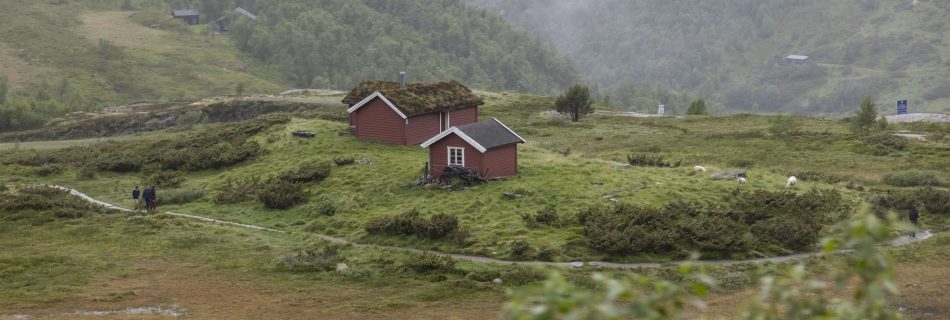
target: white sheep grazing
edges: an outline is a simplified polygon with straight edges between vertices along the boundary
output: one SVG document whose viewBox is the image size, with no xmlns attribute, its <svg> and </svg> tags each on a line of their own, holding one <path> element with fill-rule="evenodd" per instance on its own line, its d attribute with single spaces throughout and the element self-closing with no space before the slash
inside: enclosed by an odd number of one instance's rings
<svg viewBox="0 0 950 320">
<path fill-rule="evenodd" d="M 738 177 L 737 179 L 738 183 L 740 186 L 745 184 L 747 180 L 746 179 L 745 177 Z"/>
<path fill-rule="evenodd" d="M 795 186 L 797 182 L 797 178 L 794 176 L 790 176 L 787 180 L 786 188 L 794 187 Z"/>
<path fill-rule="evenodd" d="M 702 166 L 697 165 L 698 166 L 694 166 L 693 170 L 694 168 L 695 171 L 704 173 L 706 172 L 706 168 Z"/>
</svg>

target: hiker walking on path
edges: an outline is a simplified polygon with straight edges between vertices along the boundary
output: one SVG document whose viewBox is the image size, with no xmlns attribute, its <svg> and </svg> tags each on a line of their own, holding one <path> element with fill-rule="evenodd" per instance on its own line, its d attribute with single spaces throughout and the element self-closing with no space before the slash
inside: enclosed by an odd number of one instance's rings
<svg viewBox="0 0 950 320">
<path fill-rule="evenodd" d="M 911 223 L 915 225 L 915 230 L 911 232 L 911 237 L 916 237 L 916 229 L 919 229 L 919 225 L 918 221 L 919 217 L 919 212 L 918 205 L 916 204 L 912 204 L 910 208 L 909 215 L 909 219 Z"/>
<path fill-rule="evenodd" d="M 150 187 L 151 193 L 150 191 L 151 201 L 151 209 L 153 212 L 157 210 L 157 197 L 156 190 L 154 186 L 152 186 Z"/>
<path fill-rule="evenodd" d="M 140 191 L 138 187 L 136 185 L 132 191 L 132 197 L 134 206 L 134 210 L 137 211 L 139 210 L 140 200 L 139 202 L 140 196 Z"/>
<path fill-rule="evenodd" d="M 144 202 L 144 206 L 146 207 L 146 211 L 147 213 L 151 213 L 152 194 L 152 190 L 151 187 L 146 186 L 142 193 L 142 197 Z"/>
</svg>

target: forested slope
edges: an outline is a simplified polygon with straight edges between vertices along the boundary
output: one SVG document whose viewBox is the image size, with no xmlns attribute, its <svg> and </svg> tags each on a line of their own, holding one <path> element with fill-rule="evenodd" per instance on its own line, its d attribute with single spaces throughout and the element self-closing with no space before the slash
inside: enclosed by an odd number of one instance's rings
<svg viewBox="0 0 950 320">
<path fill-rule="evenodd" d="M 319 0 L 255 1 L 201 0 L 201 2 L 230 3 L 241 2 L 261 17 L 257 22 L 239 18 L 232 28 L 232 37 L 237 47 L 268 63 L 276 66 L 299 86 L 326 87 L 347 89 L 366 79 L 393 79 L 399 71 L 407 70 L 411 81 L 428 81 L 455 79 L 472 86 L 491 89 L 528 91 L 540 93 L 554 93 L 577 80 L 573 67 L 566 58 L 559 57 L 541 41 L 516 30 L 495 13 L 469 6 L 460 0 Z"/>
<path fill-rule="evenodd" d="M 474 4 L 495 8 L 510 22 L 540 35 L 573 58 L 582 74 L 598 85 L 613 101 L 634 109 L 650 108 L 634 101 L 635 95 L 624 89 L 630 83 L 658 84 L 681 90 L 689 90 L 713 99 L 736 111 L 840 114 L 854 109 L 865 95 L 875 95 L 883 105 L 889 106 L 899 98 L 911 100 L 912 109 L 949 112 L 950 106 L 950 2 L 933 0 L 845 0 L 841 1 L 751 0 L 674 1 L 622 0 L 573 1 L 567 0 L 468 0 Z M 813 63 L 801 65 L 781 64 L 781 58 L 790 54 L 810 55 Z"/>
<path fill-rule="evenodd" d="M 517 30 L 493 12 L 466 5 L 463 1 L 423 0 L 285 0 L 279 1 L 237 0 L 0 0 L 0 87 L 0 131 L 35 128 L 47 120 L 74 111 L 88 111 L 144 100 L 171 100 L 227 94 L 273 93 L 292 87 L 310 87 L 348 90 L 364 79 L 395 79 L 399 71 L 408 71 L 408 81 L 417 82 L 454 79 L 476 88 L 554 93 L 579 80 L 572 64 L 538 39 Z M 190 27 L 168 15 L 171 9 L 192 8 L 201 11 L 201 24 Z M 231 30 L 229 35 L 215 35 L 212 22 L 221 17 L 229 18 Z M 255 22 L 234 12 L 238 5 L 258 15 Z"/>
</svg>

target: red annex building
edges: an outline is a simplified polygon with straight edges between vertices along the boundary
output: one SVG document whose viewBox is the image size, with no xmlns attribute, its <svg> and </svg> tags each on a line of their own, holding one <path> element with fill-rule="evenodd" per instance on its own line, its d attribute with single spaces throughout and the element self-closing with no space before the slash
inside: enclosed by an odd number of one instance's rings
<svg viewBox="0 0 950 320">
<path fill-rule="evenodd" d="M 516 175 L 518 171 L 518 161 L 517 144 L 527 142 L 497 119 L 492 119 L 476 123 L 452 127 L 424 142 L 421 146 L 430 150 L 429 162 L 431 167 L 430 175 L 435 178 L 439 178 L 445 168 L 450 166 L 467 168 L 475 171 L 487 179 L 491 179 Z"/>
<path fill-rule="evenodd" d="M 392 81 L 364 81 L 341 101 L 349 106 L 349 129 L 357 138 L 374 140 L 386 143 L 402 145 L 419 144 L 436 135 L 452 127 L 478 122 L 478 106 L 485 102 L 465 86 L 455 81 L 432 83 L 418 83 L 405 85 Z"/>
</svg>

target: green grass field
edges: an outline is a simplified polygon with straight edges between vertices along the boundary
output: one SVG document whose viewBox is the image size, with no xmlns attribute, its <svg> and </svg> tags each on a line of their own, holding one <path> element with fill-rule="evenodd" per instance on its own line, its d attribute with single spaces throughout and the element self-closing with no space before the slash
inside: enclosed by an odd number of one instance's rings
<svg viewBox="0 0 950 320">
<path fill-rule="evenodd" d="M 701 164 L 711 171 L 741 169 L 750 175 L 743 192 L 783 190 L 786 175 L 808 173 L 794 192 L 817 188 L 840 190 L 857 215 L 868 213 L 869 198 L 895 188 L 880 181 L 887 172 L 912 167 L 936 173 L 937 178 L 947 181 L 947 142 L 940 136 L 948 129 L 942 125 L 895 127 L 927 134 L 930 141 L 911 141 L 901 150 L 879 157 L 841 121 L 799 118 L 801 134 L 780 138 L 769 135 L 770 116 L 697 117 L 649 119 L 589 116 L 580 123 L 547 123 L 538 117 L 550 99 L 526 95 L 502 95 L 480 92 L 487 100 L 481 118 L 499 117 L 529 141 L 520 147 L 520 175 L 483 185 L 454 190 L 414 186 L 428 151 L 417 146 L 389 146 L 341 135 L 345 123 L 299 117 L 253 136 L 268 152 L 247 161 L 221 169 L 183 172 L 183 188 L 205 189 L 205 196 L 186 204 L 162 205 L 160 209 L 265 226 L 292 232 L 277 234 L 204 224 L 166 216 L 91 215 L 78 219 L 37 220 L 7 213 L 0 227 L 0 273 L 3 277 L 0 310 L 35 310 L 51 315 L 76 309 L 105 309 L 133 305 L 168 305 L 174 296 L 194 314 L 269 315 L 294 318 L 317 309 L 321 315 L 372 318 L 404 314 L 424 318 L 473 318 L 499 310 L 505 288 L 522 287 L 544 276 L 543 270 L 458 262 L 453 271 L 413 272 L 406 254 L 374 248 L 342 247 L 341 259 L 360 271 L 351 277 L 329 272 L 289 272 L 280 267 L 283 258 L 306 249 L 327 247 L 313 233 L 341 236 L 354 242 L 426 249 L 512 259 L 511 241 L 525 240 L 538 251 L 548 250 L 556 261 L 611 259 L 621 261 L 667 261 L 679 255 L 642 253 L 613 257 L 589 248 L 574 215 L 588 206 L 622 203 L 659 206 L 680 200 L 713 202 L 733 197 L 736 181 L 713 179 L 691 168 Z M 305 185 L 310 201 L 287 210 L 269 210 L 256 200 L 217 206 L 210 197 L 228 181 L 273 177 L 306 163 L 330 161 L 343 156 L 366 162 L 334 167 L 326 180 Z M 79 180 L 74 167 L 46 176 L 37 175 L 35 166 L 0 164 L 1 184 L 14 186 L 37 183 L 71 186 L 100 199 L 128 207 L 127 190 L 142 183 L 139 173 L 96 172 L 94 179 Z M 409 236 L 369 235 L 363 228 L 369 219 L 414 208 L 426 215 L 441 213 L 456 215 L 470 235 L 467 244 Z M 708 269 L 724 285 L 711 299 L 713 315 L 735 315 L 735 304 L 748 296 L 760 267 L 741 265 Z M 946 236 L 940 234 L 932 244 L 894 249 L 900 260 L 913 262 L 898 269 L 900 278 L 916 273 L 928 279 L 939 279 Z M 203 124 L 192 128 L 105 138 L 123 143 L 182 139 L 191 132 L 218 129 L 222 124 Z M 98 140 L 23 143 L 15 150 L 8 144 L 0 157 L 36 153 L 97 142 Z M 630 153 L 660 155 L 671 161 L 684 160 L 681 168 L 618 167 Z M 566 225 L 527 227 L 520 216 L 553 205 Z M 924 306 L 940 303 L 912 290 L 900 299 L 905 305 Z M 925 228 L 940 229 L 950 224 L 946 215 L 926 213 L 921 220 Z M 660 279 L 675 274 L 670 267 L 640 271 Z M 290 131 L 307 129 L 318 134 L 314 139 L 292 138 Z M 338 208 L 332 217 L 318 213 L 327 202 Z M 580 284 L 590 268 L 569 273 Z M 819 275 L 830 266 L 813 262 L 809 268 Z M 507 280 L 502 288 L 488 283 L 495 275 Z M 515 200 L 502 197 L 503 191 L 524 194 Z M 832 235 L 837 228 L 829 225 L 822 235 Z M 765 269 L 781 271 L 782 263 Z"/>
<path fill-rule="evenodd" d="M 182 188 L 205 189 L 206 196 L 187 204 L 163 206 L 162 209 L 290 230 L 341 236 L 358 242 L 436 250 L 512 259 L 510 242 L 524 239 L 535 249 L 553 252 L 553 259 L 564 261 L 602 259 L 629 261 L 664 261 L 676 256 L 645 254 L 611 257 L 585 247 L 582 227 L 574 222 L 577 213 L 591 206 L 612 204 L 620 202 L 655 207 L 679 201 L 716 202 L 731 198 L 738 184 L 733 180 L 719 180 L 694 171 L 692 165 L 703 165 L 711 172 L 730 169 L 746 171 L 750 178 L 743 191 L 783 191 L 788 174 L 803 177 L 795 192 L 803 192 L 812 188 L 840 190 L 849 202 L 860 204 L 876 193 L 890 188 L 880 182 L 884 173 L 912 168 L 935 172 L 940 180 L 949 181 L 946 158 L 950 151 L 945 141 L 913 142 L 903 150 L 886 156 L 869 155 L 860 137 L 850 133 L 841 121 L 799 118 L 801 134 L 781 139 L 768 134 L 769 117 L 745 115 L 716 117 L 643 119 L 616 117 L 590 117 L 579 123 L 546 123 L 537 118 L 546 98 L 519 95 L 507 96 L 486 94 L 488 99 L 482 118 L 494 116 L 509 124 L 529 141 L 520 148 L 519 175 L 505 180 L 455 191 L 415 186 L 428 151 L 417 146 L 389 146 L 337 134 L 345 130 L 345 124 L 317 119 L 299 118 L 253 137 L 268 150 L 264 155 L 228 168 L 187 173 Z M 351 157 L 364 163 L 334 167 L 326 181 L 306 185 L 310 201 L 288 210 L 268 210 L 258 200 L 218 206 L 209 199 L 227 183 L 274 177 L 308 163 L 328 162 L 341 157 Z M 467 244 L 413 237 L 369 235 L 363 228 L 371 218 L 418 209 L 424 216 L 439 213 L 459 216 L 461 228 L 470 232 Z M 67 169 L 64 173 L 43 178 L 47 182 L 71 186 L 105 200 L 128 206 L 128 190 L 142 182 L 139 174 L 98 173 L 96 180 L 75 180 L 75 169 Z M 625 167 L 619 165 L 629 153 L 659 155 L 684 164 L 679 168 Z M 522 214 L 531 214 L 552 205 L 566 224 L 562 227 L 541 226 L 529 228 L 522 219 Z M 317 133 L 316 139 L 293 138 L 289 132 L 306 129 Z M 320 214 L 320 208 L 329 204 L 338 209 L 333 217 Z M 524 194 L 518 199 L 505 199 L 503 192 Z M 172 137 L 177 133 L 169 132 L 154 137 Z M 946 127 L 935 127 L 935 135 Z M 137 138 L 148 142 L 148 134 Z M 23 168 L 8 167 L 11 173 Z"/>
</svg>

